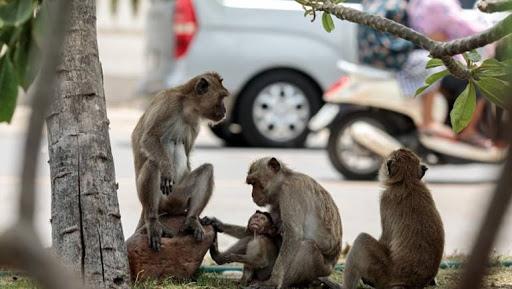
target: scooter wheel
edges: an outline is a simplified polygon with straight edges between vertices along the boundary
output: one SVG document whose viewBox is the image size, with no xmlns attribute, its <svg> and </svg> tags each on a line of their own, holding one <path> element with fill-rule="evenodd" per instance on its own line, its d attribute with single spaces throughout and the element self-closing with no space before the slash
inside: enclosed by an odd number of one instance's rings
<svg viewBox="0 0 512 289">
<path fill-rule="evenodd" d="M 368 112 L 355 112 L 346 115 L 335 121 L 330 130 L 330 134 L 327 148 L 329 159 L 338 172 L 342 174 L 346 179 L 353 180 L 372 180 L 376 178 L 382 162 L 382 158 L 359 144 L 354 140 L 350 134 L 349 129 L 351 124 L 357 121 L 364 121 L 381 128 L 384 129 L 384 122 Z"/>
</svg>

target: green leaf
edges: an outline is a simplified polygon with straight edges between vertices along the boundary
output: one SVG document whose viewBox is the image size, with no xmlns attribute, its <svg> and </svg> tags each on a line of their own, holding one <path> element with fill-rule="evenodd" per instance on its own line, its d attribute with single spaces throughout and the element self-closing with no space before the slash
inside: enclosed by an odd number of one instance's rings
<svg viewBox="0 0 512 289">
<path fill-rule="evenodd" d="M 468 125 L 472 118 L 474 111 L 476 107 L 476 90 L 473 83 L 471 81 L 466 87 L 462 93 L 458 96 L 456 100 L 453 108 L 450 114 L 452 127 L 454 131 L 458 133 L 464 129 Z"/>
<path fill-rule="evenodd" d="M 476 50 L 474 50 L 464 53 L 465 58 L 468 59 L 473 62 L 479 62 L 481 60 L 481 56 L 480 55 Z"/>
<path fill-rule="evenodd" d="M 425 79 L 426 84 L 428 84 L 430 85 L 434 83 L 444 77 L 450 74 L 448 70 L 444 70 L 439 72 L 438 72 L 431 75 L 427 77 L 426 81 Z"/>
<path fill-rule="evenodd" d="M 29 54 L 31 43 L 31 25 L 24 25 L 20 35 L 19 40 L 14 47 L 14 52 L 12 53 L 12 57 L 13 65 L 15 69 L 17 78 L 20 85 L 25 89 L 27 89 L 30 83 L 26 83 L 26 75 L 29 64 Z"/>
<path fill-rule="evenodd" d="M 417 89 L 416 93 L 415 94 L 416 96 L 420 94 L 424 91 L 434 83 L 439 80 L 445 76 L 446 76 L 450 73 L 449 72 L 448 70 L 442 70 L 444 71 L 437 72 L 427 77 L 427 78 L 425 81 L 425 85 Z"/>
<path fill-rule="evenodd" d="M 0 60 L 0 122 L 10 122 L 12 118 L 15 109 L 18 91 L 18 88 L 15 71 L 10 59 L 7 55 L 3 55 L 5 56 Z"/>
<path fill-rule="evenodd" d="M 0 6 L 0 19 L 6 24 L 10 25 L 17 26 L 27 21 L 32 15 L 34 7 L 31 0 L 18 0 L 14 1 L 11 1 L 7 4 Z"/>
<path fill-rule="evenodd" d="M 427 62 L 426 67 L 428 69 L 444 65 L 444 64 L 441 59 L 433 58 L 431 59 Z"/>
<path fill-rule="evenodd" d="M 511 74 L 511 65 L 508 64 L 508 62 L 500 62 L 495 59 L 486 59 L 480 66 L 473 71 L 475 76 L 478 78 L 483 77 L 505 77 Z"/>
<path fill-rule="evenodd" d="M 476 82 L 477 86 L 488 99 L 492 102 L 504 108 L 506 103 L 506 99 L 510 97 L 511 86 L 509 82 L 493 77 L 488 77 L 482 76 Z"/>
<path fill-rule="evenodd" d="M 329 13 L 323 12 L 322 17 L 322 24 L 324 29 L 329 33 L 335 29 L 335 26 L 331 16 Z"/>
<path fill-rule="evenodd" d="M 422 93 L 429 87 L 431 86 L 429 85 L 425 85 L 421 87 L 416 90 L 415 95 L 416 96 L 420 95 Z"/>
</svg>

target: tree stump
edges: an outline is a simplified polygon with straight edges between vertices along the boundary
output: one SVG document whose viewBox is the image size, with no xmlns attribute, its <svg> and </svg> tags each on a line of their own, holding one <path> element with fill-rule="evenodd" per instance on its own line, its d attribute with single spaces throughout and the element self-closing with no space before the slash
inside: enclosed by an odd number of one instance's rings
<svg viewBox="0 0 512 289">
<path fill-rule="evenodd" d="M 204 226 L 205 234 L 203 241 L 196 241 L 191 234 L 180 234 L 172 238 L 162 238 L 161 243 L 161 247 L 159 252 L 153 251 L 148 244 L 148 238 L 145 231 L 134 233 L 126 242 L 132 281 L 137 281 L 149 279 L 160 280 L 172 277 L 178 279 L 183 279 L 192 277 L 202 263 L 204 257 L 214 240 L 215 232 L 212 226 Z M 163 224 L 175 231 L 179 230 L 185 220 L 185 216 L 172 217 L 164 216 L 159 218 Z"/>
</svg>

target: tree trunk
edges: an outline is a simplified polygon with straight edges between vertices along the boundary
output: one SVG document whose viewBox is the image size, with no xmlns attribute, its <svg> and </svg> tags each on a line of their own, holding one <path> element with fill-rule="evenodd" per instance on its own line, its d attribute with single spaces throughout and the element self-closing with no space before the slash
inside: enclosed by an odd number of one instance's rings
<svg viewBox="0 0 512 289">
<path fill-rule="evenodd" d="M 103 75 L 98 56 L 96 29 L 96 5 L 94 0 L 73 0 L 70 22 L 66 30 L 62 60 L 56 71 L 58 83 L 47 118 L 48 142 L 50 161 L 52 196 L 52 238 L 54 250 L 65 263 L 81 274 L 86 283 L 96 288 L 129 288 L 130 276 L 126 249 L 121 224 L 114 167 L 108 130 L 109 122 L 106 116 L 106 106 L 103 85 Z"/>
</svg>

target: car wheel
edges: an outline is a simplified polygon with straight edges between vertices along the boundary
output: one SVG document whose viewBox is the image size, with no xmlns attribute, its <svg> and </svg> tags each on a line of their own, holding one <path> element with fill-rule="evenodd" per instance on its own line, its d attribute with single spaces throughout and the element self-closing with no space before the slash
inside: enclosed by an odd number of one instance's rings
<svg viewBox="0 0 512 289">
<path fill-rule="evenodd" d="M 357 112 L 348 114 L 335 121 L 330 130 L 330 134 L 327 148 L 329 159 L 336 169 L 339 172 L 346 178 L 350 180 L 372 180 L 376 178 L 382 162 L 382 158 L 378 155 L 358 144 L 352 137 L 349 130 L 351 124 L 357 121 L 364 121 L 380 128 L 386 130 L 382 121 L 372 114 L 364 112 Z"/>
<path fill-rule="evenodd" d="M 320 107 L 321 103 L 321 93 L 312 81 L 300 73 L 288 71 L 276 71 L 263 75 L 252 81 L 240 96 L 239 111 L 239 119 L 243 135 L 250 145 L 266 147 L 302 147 L 309 132 L 307 126 L 309 120 Z"/>
</svg>

